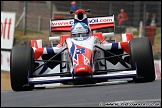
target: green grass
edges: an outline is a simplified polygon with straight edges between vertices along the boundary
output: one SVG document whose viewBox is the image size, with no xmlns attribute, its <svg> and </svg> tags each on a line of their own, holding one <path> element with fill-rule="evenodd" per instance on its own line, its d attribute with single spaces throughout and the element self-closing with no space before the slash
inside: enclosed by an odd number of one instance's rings
<svg viewBox="0 0 162 108">
<path fill-rule="evenodd" d="M 16 28 L 15 31 L 15 38 L 22 38 L 20 37 L 24 36 L 24 30 L 22 29 Z M 26 35 L 38 34 L 42 34 L 42 32 L 41 31 L 31 30 L 27 29 L 29 30 L 26 30 Z"/>
<path fill-rule="evenodd" d="M 157 44 L 161 44 L 161 28 L 157 28 L 156 30 L 156 34 L 154 38 L 155 40 L 156 45 Z"/>
<path fill-rule="evenodd" d="M 156 40 L 154 42 L 157 44 L 161 44 L 161 27 L 158 27 L 156 30 L 156 34 L 154 39 Z M 139 37 L 139 32 L 133 32 L 133 36 L 135 37 Z"/>
<path fill-rule="evenodd" d="M 133 32 L 133 36 L 138 37 L 139 36 L 139 32 Z"/>
<path fill-rule="evenodd" d="M 28 29 L 26 31 L 26 35 L 24 35 L 24 31 L 25 30 L 16 28 L 15 30 L 14 37 L 16 39 L 23 39 L 32 40 L 30 39 L 44 38 L 45 34 L 41 31 L 32 30 Z M 42 37 L 42 36 L 43 36 L 44 37 Z"/>
<path fill-rule="evenodd" d="M 15 29 L 15 38 L 20 39 L 30 39 L 32 35 L 34 35 L 38 37 L 40 36 L 38 35 L 44 35 L 42 31 L 30 30 L 29 29 L 26 31 L 26 35 L 24 35 L 24 30 L 22 29 Z M 159 27 L 156 29 L 155 42 L 156 44 L 160 44 L 161 46 L 161 27 Z M 133 32 L 133 36 L 135 37 L 139 37 L 139 32 Z"/>
<path fill-rule="evenodd" d="M 48 35 L 49 31 L 47 30 L 43 31 L 29 30 L 26 31 L 26 35 L 24 35 L 24 33 L 23 29 L 15 29 L 14 39 L 15 37 L 15 39 L 26 40 L 33 40 L 42 39 L 42 41 L 46 42 L 44 41 L 48 41 L 49 43 Z M 153 50 L 154 55 L 157 53 L 161 52 L 161 27 L 160 27 L 156 29 L 156 34 L 154 39 L 154 43 Z M 136 38 L 140 37 L 139 36 L 139 32 L 133 32 L 133 36 Z M 58 34 L 56 35 L 61 35 L 61 31 L 60 33 L 59 31 L 60 34 Z"/>
<path fill-rule="evenodd" d="M 157 35 L 158 34 L 161 34 L 161 27 L 158 27 L 156 30 Z"/>
<path fill-rule="evenodd" d="M 43 32 L 34 30 L 27 29 L 26 32 L 26 33 L 30 34 L 34 34 L 32 33 L 37 34 L 41 34 Z M 15 30 L 19 32 L 22 32 L 23 34 L 24 30 L 22 29 L 16 28 Z"/>
</svg>

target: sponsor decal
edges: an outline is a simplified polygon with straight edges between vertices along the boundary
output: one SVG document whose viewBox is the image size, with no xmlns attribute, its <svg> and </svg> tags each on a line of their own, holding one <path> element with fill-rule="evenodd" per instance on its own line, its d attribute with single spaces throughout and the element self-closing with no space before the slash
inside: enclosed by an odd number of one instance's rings
<svg viewBox="0 0 162 108">
<path fill-rule="evenodd" d="M 102 17 L 104 18 L 100 17 L 102 18 L 89 18 L 88 20 L 89 24 L 103 23 L 113 23 L 114 21 L 113 17 Z M 52 23 L 51 27 L 62 26 L 70 26 L 74 24 L 74 20 L 73 19 L 71 20 L 62 20 L 56 21 L 52 21 Z"/>
<path fill-rule="evenodd" d="M 11 49 L 13 46 L 14 33 L 15 27 L 15 21 L 16 13 L 6 12 L 1 12 L 1 48 L 4 49 Z"/>
<path fill-rule="evenodd" d="M 154 64 L 155 70 L 156 80 L 161 79 L 161 60 L 154 60 Z"/>
<path fill-rule="evenodd" d="M 1 70 L 8 71 L 10 71 L 10 51 L 1 51 Z"/>
</svg>

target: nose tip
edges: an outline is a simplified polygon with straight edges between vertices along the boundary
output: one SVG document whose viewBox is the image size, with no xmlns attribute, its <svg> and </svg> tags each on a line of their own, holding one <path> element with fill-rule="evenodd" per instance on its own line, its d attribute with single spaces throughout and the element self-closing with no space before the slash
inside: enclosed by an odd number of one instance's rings
<svg viewBox="0 0 162 108">
<path fill-rule="evenodd" d="M 74 72 L 77 74 L 78 73 L 91 73 L 92 71 L 92 70 L 89 66 L 85 65 L 79 65 L 74 68 Z"/>
</svg>

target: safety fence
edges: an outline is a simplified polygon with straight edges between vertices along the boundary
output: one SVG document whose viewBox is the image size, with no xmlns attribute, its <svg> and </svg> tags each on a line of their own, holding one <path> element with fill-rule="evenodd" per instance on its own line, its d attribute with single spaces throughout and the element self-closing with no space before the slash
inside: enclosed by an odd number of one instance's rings
<svg viewBox="0 0 162 108">
<path fill-rule="evenodd" d="M 153 13 L 154 13 L 156 18 L 156 25 L 157 27 L 161 27 L 161 1 L 76 1 L 76 4 L 78 8 L 87 9 L 91 9 L 91 13 L 87 16 L 91 17 L 112 15 L 115 15 L 115 22 L 116 32 L 118 33 L 120 32 L 118 28 L 119 28 L 118 24 L 117 17 L 120 12 L 121 9 L 124 9 L 128 16 L 128 20 L 124 26 L 126 27 L 125 31 L 134 31 L 132 32 L 139 30 L 140 24 L 142 24 L 144 29 L 146 29 L 151 32 L 152 28 L 150 31 L 149 27 L 146 27 L 147 20 L 146 19 L 146 14 L 149 13 L 150 15 L 150 21 Z M 14 12 L 16 12 L 16 27 L 19 28 L 24 28 L 34 30 L 49 30 L 49 21 L 51 18 L 58 19 L 64 19 L 73 18 L 73 15 L 70 15 L 71 5 L 71 1 L 21 1 L 1 1 L 1 11 Z M 151 35 L 153 34 L 148 34 L 144 33 L 144 35 Z"/>
</svg>

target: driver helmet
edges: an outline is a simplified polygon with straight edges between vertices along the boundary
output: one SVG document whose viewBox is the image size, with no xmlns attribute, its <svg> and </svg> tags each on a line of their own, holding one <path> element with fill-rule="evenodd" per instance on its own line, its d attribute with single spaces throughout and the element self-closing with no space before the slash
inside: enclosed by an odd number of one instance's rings
<svg viewBox="0 0 162 108">
<path fill-rule="evenodd" d="M 90 30 L 88 25 L 82 22 L 77 22 L 79 23 L 76 23 L 72 26 L 71 31 L 71 36 L 74 37 L 85 37 L 90 36 Z"/>
</svg>

